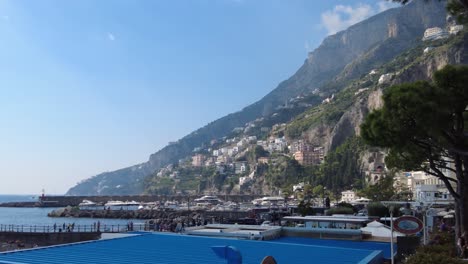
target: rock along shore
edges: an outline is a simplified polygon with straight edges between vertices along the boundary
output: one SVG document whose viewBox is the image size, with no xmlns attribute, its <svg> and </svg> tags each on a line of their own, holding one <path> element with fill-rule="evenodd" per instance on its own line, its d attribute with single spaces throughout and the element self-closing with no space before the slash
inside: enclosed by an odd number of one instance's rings
<svg viewBox="0 0 468 264">
<path fill-rule="evenodd" d="M 171 219 L 186 218 L 186 217 L 194 219 L 199 218 L 209 219 L 214 218 L 218 220 L 229 219 L 237 219 L 249 217 L 251 213 L 244 211 L 217 211 L 195 210 L 137 210 L 80 210 L 73 207 L 68 207 L 64 208 L 59 208 L 52 211 L 47 215 L 50 217 L 69 217 L 92 218 L 128 219 Z"/>
</svg>

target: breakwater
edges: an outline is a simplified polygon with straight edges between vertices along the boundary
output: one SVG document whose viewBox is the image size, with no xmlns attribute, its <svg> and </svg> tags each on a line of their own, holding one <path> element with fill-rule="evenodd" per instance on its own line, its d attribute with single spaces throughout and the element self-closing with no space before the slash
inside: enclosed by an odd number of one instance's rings
<svg viewBox="0 0 468 264">
<path fill-rule="evenodd" d="M 230 211 L 217 211 L 195 210 L 135 210 L 75 210 L 71 208 L 61 208 L 52 211 L 47 215 L 50 217 L 56 217 L 99 218 L 122 219 L 177 219 L 181 218 L 200 219 L 214 219 L 218 222 L 222 222 L 234 219 L 240 219 L 253 216 L 251 212 L 234 210 Z"/>
<path fill-rule="evenodd" d="M 128 195 L 124 195 L 120 196 L 116 195 L 114 196 L 40 196 L 37 202 L 9 202 L 0 204 L 0 207 L 56 207 L 77 206 L 84 200 L 90 200 L 97 203 L 103 204 L 111 200 L 145 202 L 157 202 L 176 201 L 180 203 L 191 202 L 200 197 L 202 195 Z M 240 203 L 249 202 L 255 199 L 263 197 L 263 195 L 218 195 L 217 197 L 222 200 Z"/>
</svg>

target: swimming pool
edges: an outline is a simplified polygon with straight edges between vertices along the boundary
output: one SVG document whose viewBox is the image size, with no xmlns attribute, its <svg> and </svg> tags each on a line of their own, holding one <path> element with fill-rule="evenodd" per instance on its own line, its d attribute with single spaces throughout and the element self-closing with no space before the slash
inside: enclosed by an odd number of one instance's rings
<svg viewBox="0 0 468 264">
<path fill-rule="evenodd" d="M 212 250 L 212 246 L 231 246 L 237 248 L 241 253 L 244 264 L 259 264 L 265 256 L 270 255 L 274 257 L 279 264 L 287 264 L 320 263 L 327 264 L 350 263 L 379 263 L 382 258 L 382 251 L 376 250 L 339 247 L 333 244 L 327 246 L 308 244 L 300 239 L 267 241 L 241 240 L 221 238 L 202 237 L 172 234 L 150 233 L 129 237 L 48 247 L 0 254 L 0 263 L 14 262 L 27 264 L 46 263 L 51 264 L 68 263 L 73 264 L 106 263 L 126 263 L 150 264 L 158 263 L 173 264 L 194 263 L 215 264 L 226 263 L 226 261 L 216 256 Z"/>
</svg>

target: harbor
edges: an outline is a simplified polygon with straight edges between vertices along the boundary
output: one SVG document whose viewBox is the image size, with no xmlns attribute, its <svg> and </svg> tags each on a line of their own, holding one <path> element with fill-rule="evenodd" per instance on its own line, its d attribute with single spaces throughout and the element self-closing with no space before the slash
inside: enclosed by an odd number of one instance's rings
<svg viewBox="0 0 468 264">
<path fill-rule="evenodd" d="M 95 196 L 72 196 L 46 195 L 43 194 L 37 197 L 31 197 L 26 201 L 7 201 L 0 203 L 0 207 L 56 207 L 77 206 L 85 200 L 88 200 L 100 205 L 104 205 L 110 201 L 135 201 L 139 203 L 149 203 L 156 202 L 161 203 L 172 202 L 176 202 L 180 204 L 185 203 L 189 203 L 200 197 L 199 195 L 135 195 Z M 231 201 L 237 203 L 248 203 L 255 199 L 263 197 L 263 195 L 220 195 L 216 198 L 226 201 Z"/>
<path fill-rule="evenodd" d="M 312 247 L 328 245 L 338 248 L 336 250 L 355 248 L 367 250 L 370 248 L 381 252 L 371 257 L 372 261 L 362 263 L 380 263 L 393 257 L 401 258 L 401 253 L 414 252 L 415 247 L 420 244 L 422 237 L 413 235 L 421 230 L 412 230 L 410 235 L 392 229 L 387 217 L 382 217 L 355 214 L 351 215 L 327 215 L 327 211 L 335 209 L 337 205 L 313 207 L 314 215 L 301 216 L 296 200 L 270 196 L 257 197 L 247 202 L 236 202 L 223 200 L 214 195 L 191 197 L 190 202 L 173 200 L 144 202 L 133 200 L 118 200 L 114 197 L 106 197 L 107 201 L 97 202 L 93 201 L 93 197 L 84 197 L 78 205 L 62 207 L 0 207 L 0 211 L 9 210 L 5 215 L 10 215 L 14 212 L 41 217 L 35 224 L 28 224 L 27 220 L 0 220 L 0 239 L 5 241 L 2 245 L 2 251 L 40 248 L 46 246 L 65 244 L 73 245 L 77 242 L 96 241 L 104 239 L 129 236 L 138 236 L 144 234 L 172 234 L 185 237 L 204 237 L 208 239 L 250 240 L 310 245 Z M 438 209 L 439 215 L 433 209 L 431 214 L 432 219 L 426 218 L 425 223 L 434 226 L 435 219 L 450 216 L 450 212 Z M 417 206 L 407 203 L 409 207 L 401 211 L 417 214 Z M 390 218 L 396 223 L 409 217 L 411 222 L 412 216 Z M 367 208 L 367 204 L 360 202 L 354 206 Z"/>
</svg>

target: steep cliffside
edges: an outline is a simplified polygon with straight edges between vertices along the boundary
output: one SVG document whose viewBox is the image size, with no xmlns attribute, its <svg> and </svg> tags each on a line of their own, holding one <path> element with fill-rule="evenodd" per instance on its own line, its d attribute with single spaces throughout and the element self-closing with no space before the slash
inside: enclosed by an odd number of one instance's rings
<svg viewBox="0 0 468 264">
<path fill-rule="evenodd" d="M 442 68 L 448 64 L 468 64 L 468 34 L 466 30 L 455 36 L 441 42 L 427 42 L 409 51 L 409 53 L 414 54 L 412 59 L 408 62 L 398 64 L 400 69 L 390 83 L 382 84 L 376 83 L 369 87 L 362 86 L 369 83 L 370 76 L 361 79 L 356 86 L 346 88 L 355 91 L 361 89 L 369 89 L 369 90 L 357 95 L 352 99 L 354 103 L 346 110 L 337 123 L 329 126 L 320 125 L 309 127 L 308 134 L 312 141 L 316 136 L 323 137 L 319 140 L 326 144 L 327 149 L 333 149 L 343 143 L 345 139 L 359 134 L 361 124 L 366 115 L 371 111 L 382 106 L 383 102 L 381 97 L 386 87 L 395 84 L 420 80 L 430 80 L 434 72 Z M 440 45 L 429 52 L 424 53 L 421 48 L 429 45 Z M 393 66 L 403 58 L 407 58 L 408 54 L 404 54 L 389 63 Z M 328 133 L 317 134 L 317 131 L 327 131 Z M 380 70 L 381 72 L 388 67 L 383 65 Z"/>
<path fill-rule="evenodd" d="M 392 82 L 392 84 L 396 84 L 418 80 L 427 80 L 431 79 L 433 73 L 448 64 L 468 64 L 468 36 L 465 31 L 460 33 L 457 37 L 448 43 L 442 45 L 422 55 L 416 60 L 409 64 L 398 73 Z"/>
<path fill-rule="evenodd" d="M 139 183 L 147 175 L 168 164 L 176 162 L 180 159 L 190 155 L 193 149 L 207 143 L 211 140 L 225 136 L 235 128 L 263 116 L 271 115 L 276 108 L 287 100 L 300 94 L 319 88 L 322 95 L 329 95 L 346 87 L 346 82 L 368 72 L 372 69 L 393 58 L 413 45 L 416 39 L 421 37 L 426 27 L 443 26 L 445 22 L 445 13 L 444 4 L 438 1 L 431 1 L 427 4 L 420 0 L 399 8 L 388 10 L 355 25 L 346 30 L 326 38 L 318 48 L 311 52 L 302 67 L 290 78 L 279 84 L 277 88 L 260 100 L 238 112 L 226 116 L 215 121 L 151 155 L 148 162 L 116 171 L 103 173 L 86 180 L 71 189 L 66 193 L 70 195 L 91 194 L 97 195 L 104 194 L 139 194 L 143 189 Z M 347 136 L 357 133 L 356 125 L 365 113 L 366 100 L 354 104 L 356 108 L 353 113 L 338 113 L 332 118 L 339 118 L 338 127 L 331 127 L 327 124 L 319 125 L 309 129 L 308 137 L 330 147 L 338 146 Z"/>
</svg>

